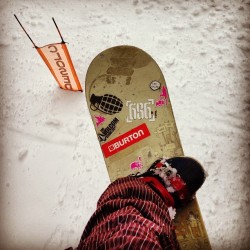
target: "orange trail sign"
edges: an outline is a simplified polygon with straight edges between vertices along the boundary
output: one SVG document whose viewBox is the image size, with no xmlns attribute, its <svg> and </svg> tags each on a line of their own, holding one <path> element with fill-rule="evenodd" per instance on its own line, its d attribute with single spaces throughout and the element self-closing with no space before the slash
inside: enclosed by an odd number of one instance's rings
<svg viewBox="0 0 250 250">
<path fill-rule="evenodd" d="M 67 90 L 78 91 L 82 91 L 82 88 L 78 78 L 70 56 L 69 52 L 61 34 L 53 17 L 52 19 L 55 25 L 60 36 L 62 40 L 60 43 L 55 43 L 46 45 L 42 47 L 37 47 L 22 25 L 16 16 L 14 15 L 17 20 L 24 31 L 48 67 L 50 71 L 61 88 Z"/>
</svg>

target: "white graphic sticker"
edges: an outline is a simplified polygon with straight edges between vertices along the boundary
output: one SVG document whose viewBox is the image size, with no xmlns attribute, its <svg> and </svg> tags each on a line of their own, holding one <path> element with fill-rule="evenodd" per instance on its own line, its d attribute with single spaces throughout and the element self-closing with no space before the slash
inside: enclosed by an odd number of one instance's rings
<svg viewBox="0 0 250 250">
<path fill-rule="evenodd" d="M 152 81 L 150 84 L 150 88 L 155 91 L 156 90 L 158 90 L 159 89 L 161 85 L 160 82 L 156 81 Z"/>
</svg>

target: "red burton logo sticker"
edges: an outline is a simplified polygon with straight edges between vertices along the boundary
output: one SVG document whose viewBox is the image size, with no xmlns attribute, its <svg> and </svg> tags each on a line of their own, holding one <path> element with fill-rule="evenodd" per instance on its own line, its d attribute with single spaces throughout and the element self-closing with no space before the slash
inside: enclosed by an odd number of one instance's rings
<svg viewBox="0 0 250 250">
<path fill-rule="evenodd" d="M 145 123 L 141 125 L 140 125 L 137 127 L 110 141 L 106 143 L 101 146 L 103 153 L 106 159 L 107 158 L 115 154 L 138 142 L 144 139 L 149 136 L 150 136 L 150 133 Z"/>
</svg>

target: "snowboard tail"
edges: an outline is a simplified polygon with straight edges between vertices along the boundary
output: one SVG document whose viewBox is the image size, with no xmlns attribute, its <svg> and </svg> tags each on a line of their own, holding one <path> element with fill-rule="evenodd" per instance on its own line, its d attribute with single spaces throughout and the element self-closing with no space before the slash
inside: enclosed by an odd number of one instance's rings
<svg viewBox="0 0 250 250">
<path fill-rule="evenodd" d="M 153 162 L 161 157 L 171 157 L 184 155 L 176 125 L 168 92 L 164 77 L 157 63 L 145 52 L 138 48 L 131 46 L 118 46 L 106 50 L 97 55 L 91 63 L 88 69 L 86 77 L 86 97 L 90 113 L 104 157 L 110 179 L 113 181 L 120 177 L 124 177 L 139 172 L 145 172 Z M 211 248 L 197 200 L 195 199 L 186 207 L 177 212 L 177 216 L 175 220 L 177 238 L 181 246 L 181 249 L 211 249 Z"/>
</svg>

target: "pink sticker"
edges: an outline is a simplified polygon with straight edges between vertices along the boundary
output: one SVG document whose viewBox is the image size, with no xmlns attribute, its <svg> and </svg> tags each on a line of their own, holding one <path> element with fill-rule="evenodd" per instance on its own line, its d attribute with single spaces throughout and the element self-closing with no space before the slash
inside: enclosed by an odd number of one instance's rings
<svg viewBox="0 0 250 250">
<path fill-rule="evenodd" d="M 162 86 L 162 88 L 160 96 L 158 100 L 156 100 L 156 106 L 159 107 L 165 105 L 169 104 L 168 103 L 169 96 L 167 90 L 165 86 Z"/>
<path fill-rule="evenodd" d="M 106 118 L 100 115 L 101 116 L 94 116 L 96 120 L 96 125 L 97 127 L 101 125 L 106 119 Z"/>
<path fill-rule="evenodd" d="M 138 157 L 138 160 L 131 163 L 130 166 L 131 170 L 135 170 L 136 169 L 140 170 L 143 166 L 142 162 L 142 158 L 140 157 Z"/>
</svg>

